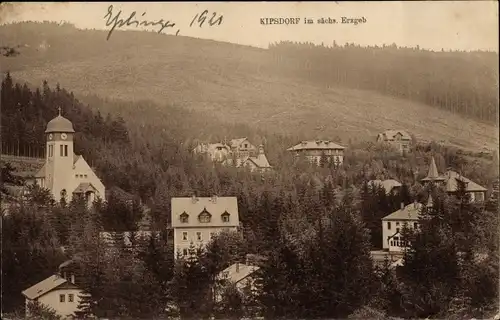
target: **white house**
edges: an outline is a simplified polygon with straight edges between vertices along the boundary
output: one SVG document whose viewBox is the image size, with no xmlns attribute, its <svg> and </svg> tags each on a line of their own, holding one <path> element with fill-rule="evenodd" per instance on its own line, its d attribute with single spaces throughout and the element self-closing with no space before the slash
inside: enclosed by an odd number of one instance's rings
<svg viewBox="0 0 500 320">
<path fill-rule="evenodd" d="M 239 217 L 237 199 L 236 197 L 219 197 L 215 196 L 209 197 L 199 197 L 194 196 L 190 197 L 171 198 L 171 223 L 174 233 L 174 250 L 176 257 L 179 252 L 183 256 L 188 255 L 188 249 L 192 243 L 196 247 L 207 245 L 215 234 L 223 230 L 232 231 L 237 231 L 239 226 Z"/>
<path fill-rule="evenodd" d="M 414 202 L 408 205 L 401 204 L 401 209 L 394 212 L 382 218 L 382 226 L 383 248 L 384 249 L 390 252 L 401 252 L 410 244 L 403 241 L 401 232 L 404 226 L 409 229 L 418 229 L 419 219 L 424 207 L 421 203 Z M 429 196 L 427 206 L 428 207 L 432 206 L 432 197 Z"/>
<path fill-rule="evenodd" d="M 41 169 L 35 174 L 35 181 L 41 187 L 49 189 L 54 199 L 57 201 L 64 197 L 68 203 L 76 196 L 85 198 L 89 204 L 98 197 L 105 199 L 105 187 L 95 173 L 82 156 L 74 154 L 74 131 L 72 123 L 67 119 L 62 117 L 59 109 L 59 115 L 48 123 L 46 129 L 46 156 L 45 163 Z"/>
<path fill-rule="evenodd" d="M 336 164 L 341 165 L 344 159 L 344 149 L 346 148 L 328 140 L 315 140 L 311 141 L 304 141 L 286 150 L 292 152 L 297 156 L 303 155 L 312 162 L 319 165 L 322 156 L 326 156 L 330 161 Z"/>
<path fill-rule="evenodd" d="M 36 301 L 45 306 L 54 310 L 59 315 L 64 318 L 71 317 L 77 311 L 80 300 L 80 295 L 83 293 L 81 289 L 69 280 L 57 275 L 53 275 L 23 291 L 22 293 L 25 297 L 26 311 L 26 315 L 29 316 L 29 311 L 28 306 L 30 302 L 34 302 Z"/>
</svg>

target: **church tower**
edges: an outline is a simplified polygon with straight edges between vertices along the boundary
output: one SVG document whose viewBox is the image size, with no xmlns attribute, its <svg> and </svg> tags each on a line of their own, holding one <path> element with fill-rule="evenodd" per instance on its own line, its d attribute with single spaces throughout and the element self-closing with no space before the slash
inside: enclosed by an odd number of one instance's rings
<svg viewBox="0 0 500 320">
<path fill-rule="evenodd" d="M 70 188 L 72 179 L 74 159 L 74 131 L 72 123 L 61 115 L 61 108 L 59 108 L 59 115 L 53 119 L 48 123 L 45 131 L 46 137 L 46 158 L 45 171 L 46 187 L 51 191 L 52 195 L 56 201 L 60 201 L 63 196 L 68 202 L 71 201 L 72 196 Z"/>
</svg>

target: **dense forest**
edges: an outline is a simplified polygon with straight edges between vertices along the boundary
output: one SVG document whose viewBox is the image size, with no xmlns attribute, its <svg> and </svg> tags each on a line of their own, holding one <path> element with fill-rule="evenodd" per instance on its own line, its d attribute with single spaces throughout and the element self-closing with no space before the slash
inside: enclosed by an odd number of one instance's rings
<svg viewBox="0 0 500 320">
<path fill-rule="evenodd" d="M 82 305 L 81 317 L 90 312 L 109 318 L 150 318 L 174 312 L 187 319 L 198 319 L 211 315 L 223 318 L 262 315 L 268 318 L 336 318 L 349 316 L 386 318 L 390 316 L 443 318 L 452 315 L 480 316 L 491 313 L 497 297 L 498 264 L 497 221 L 497 193 L 493 195 L 486 207 L 470 205 L 461 193 L 451 197 L 423 186 L 419 181 L 426 175 L 430 157 L 434 156 L 440 173 L 450 166 L 489 188 L 498 178 L 498 160 L 486 155 L 465 154 L 459 150 L 436 144 L 415 144 L 410 152 L 402 157 L 396 150 L 370 142 L 353 142 L 347 147 L 344 166 L 336 167 L 323 160 L 320 168 L 295 160 L 284 150 L 301 137 L 266 135 L 241 125 L 224 127 L 213 119 L 208 120 L 194 113 L 171 107 L 169 116 L 150 124 L 126 112 L 135 108 L 145 113 L 154 113 L 155 105 L 149 102 L 130 103 L 93 97 L 91 106 L 82 103 L 70 92 L 58 86 L 53 90 L 46 82 L 41 89 L 32 89 L 6 76 L 2 83 L 2 142 L 11 145 L 43 145 L 45 123 L 56 115 L 58 106 L 73 123 L 76 131 L 75 151 L 93 164 L 107 188 L 118 187 L 137 196 L 151 208 L 151 229 L 160 232 L 160 236 L 142 240 L 145 245 L 131 251 L 121 246 L 110 256 L 101 251 L 105 248 L 98 236 L 98 231 L 138 231 L 143 214 L 138 205 L 126 206 L 122 200 L 112 198 L 89 211 L 79 203 L 66 203 L 50 198 L 48 193 L 35 187 L 20 207 L 14 208 L 3 219 L 2 241 L 4 262 L 2 294 L 5 311 L 19 312 L 23 306 L 21 291 L 56 271 L 58 263 L 79 253 L 84 289 L 98 301 L 91 310 Z M 192 249 L 187 260 L 174 263 L 171 235 L 166 231 L 170 221 L 170 198 L 193 195 L 237 196 L 243 238 L 229 234 L 215 238 L 207 250 Z M 369 251 L 381 247 L 380 218 L 399 208 L 401 202 L 425 201 L 432 193 L 435 205 L 428 223 L 422 221 L 425 236 L 408 234 L 416 244 L 405 258 L 407 262 L 395 279 L 388 266 L 380 270 L 373 265 Z M 193 155 L 190 151 L 209 132 L 213 132 L 211 139 L 246 136 L 256 143 L 264 142 L 275 172 L 263 175 L 213 164 Z M 270 258 L 262 267 L 262 296 L 244 297 L 228 289 L 222 303 L 214 304 L 209 290 L 214 284 L 214 275 L 247 253 L 256 253 Z M 384 190 L 367 188 L 367 180 L 393 178 L 404 184 L 401 194 L 386 194 Z M 2 167 L 2 181 L 16 183 L 11 167 Z M 109 106 L 110 116 L 102 117 L 98 111 L 105 104 Z M 481 254 L 489 257 L 478 261 L 473 258 Z M 175 311 L 165 307 L 173 304 Z M 435 230 L 438 220 L 441 229 Z"/>
<path fill-rule="evenodd" d="M 410 230 L 403 229 L 404 238 L 412 243 L 411 249 L 404 254 L 404 264 L 394 273 L 388 261 L 381 266 L 374 265 L 370 255 L 370 240 L 373 235 L 364 221 L 369 221 L 376 198 L 364 186 L 359 194 L 351 187 L 340 193 L 329 184 L 317 189 L 306 183 L 299 183 L 303 190 L 297 198 L 275 186 L 274 190 L 264 190 L 253 204 L 244 204 L 245 197 L 239 197 L 244 234 L 223 233 L 214 238 L 205 250 L 191 246 L 187 259 L 174 260 L 171 236 L 165 228 L 149 236 L 136 238 L 136 247 L 127 247 L 121 238 L 116 238 L 113 246 L 98 236 L 101 230 L 120 230 L 116 222 L 128 222 L 129 231 L 137 230 L 140 214 L 134 214 L 134 207 L 121 206 L 119 201 L 97 202 L 91 211 L 81 202 L 52 204 L 46 191 L 32 186 L 26 200 L 3 216 L 2 241 L 3 276 L 2 295 L 4 312 L 22 315 L 24 302 L 19 292 L 57 271 L 57 266 L 70 257 L 77 258 L 78 282 L 84 291 L 76 318 L 83 319 L 90 313 L 112 319 L 150 319 L 176 315 L 184 319 L 240 319 L 244 317 L 263 316 L 267 319 L 340 318 L 440 318 L 489 317 L 496 312 L 498 289 L 498 200 L 492 199 L 486 208 L 470 204 L 463 189 L 451 197 L 431 188 L 424 190 L 424 194 L 433 194 L 433 206 L 426 209 L 420 223 L 420 233 L 413 234 Z M 260 265 L 258 286 L 261 290 L 239 292 L 215 275 L 234 262 L 242 261 L 248 252 L 267 257 Z M 34 317 L 44 312 L 48 319 L 59 319 L 48 310 L 38 310 Z M 221 301 L 214 301 L 213 288 L 222 294 Z"/>
<path fill-rule="evenodd" d="M 436 52 L 415 48 L 399 47 L 395 44 L 369 47 L 364 47 L 350 43 L 339 45 L 334 42 L 332 46 L 318 45 L 310 43 L 297 43 L 283 41 L 269 46 L 269 50 L 274 54 L 275 61 L 283 71 L 305 78 L 321 85 L 330 86 L 341 85 L 354 88 L 372 90 L 385 94 L 420 102 L 456 113 L 490 122 L 497 123 L 498 115 L 498 54 L 493 52 L 476 51 L 470 52 L 456 51 Z"/>
</svg>

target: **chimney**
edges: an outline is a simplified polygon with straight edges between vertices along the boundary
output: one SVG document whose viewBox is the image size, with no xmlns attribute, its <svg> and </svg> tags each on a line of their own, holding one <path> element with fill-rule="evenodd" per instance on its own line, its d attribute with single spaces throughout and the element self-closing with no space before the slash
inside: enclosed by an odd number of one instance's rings
<svg viewBox="0 0 500 320">
<path fill-rule="evenodd" d="M 71 274 L 71 283 L 75 284 L 75 275 L 73 274 Z"/>
<path fill-rule="evenodd" d="M 401 210 L 404 210 L 405 206 L 404 202 L 401 202 L 400 207 Z"/>
<path fill-rule="evenodd" d="M 217 195 L 212 195 L 211 199 L 212 203 L 215 203 L 213 204 L 217 203 Z"/>
<path fill-rule="evenodd" d="M 194 205 L 197 201 L 197 199 L 196 195 L 193 194 L 192 197 L 192 202 Z"/>
<path fill-rule="evenodd" d="M 236 273 L 239 273 L 239 262 L 237 262 L 236 265 Z"/>
</svg>

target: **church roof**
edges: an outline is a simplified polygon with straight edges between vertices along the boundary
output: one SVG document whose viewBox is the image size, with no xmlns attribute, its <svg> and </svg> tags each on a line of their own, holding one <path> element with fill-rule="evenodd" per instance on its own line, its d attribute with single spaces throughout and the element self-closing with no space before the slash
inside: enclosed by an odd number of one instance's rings
<svg viewBox="0 0 500 320">
<path fill-rule="evenodd" d="M 45 162 L 43 165 L 34 175 L 35 178 L 44 178 L 45 176 Z M 73 154 L 73 164 L 74 164 L 80 159 L 81 155 L 79 155 Z"/>
<path fill-rule="evenodd" d="M 72 192 L 75 193 L 85 193 L 89 191 L 96 192 L 97 192 L 96 188 L 90 183 L 86 182 L 83 182 L 78 185 L 78 187 Z"/>
<path fill-rule="evenodd" d="M 58 132 L 59 133 L 65 132 L 66 133 L 74 133 L 75 131 L 73 127 L 73 125 L 70 120 L 67 119 L 60 115 L 48 122 L 45 132 L 46 133 Z"/>
<path fill-rule="evenodd" d="M 41 178 L 45 177 L 45 164 L 35 173 L 34 177 L 37 178 Z"/>
</svg>

